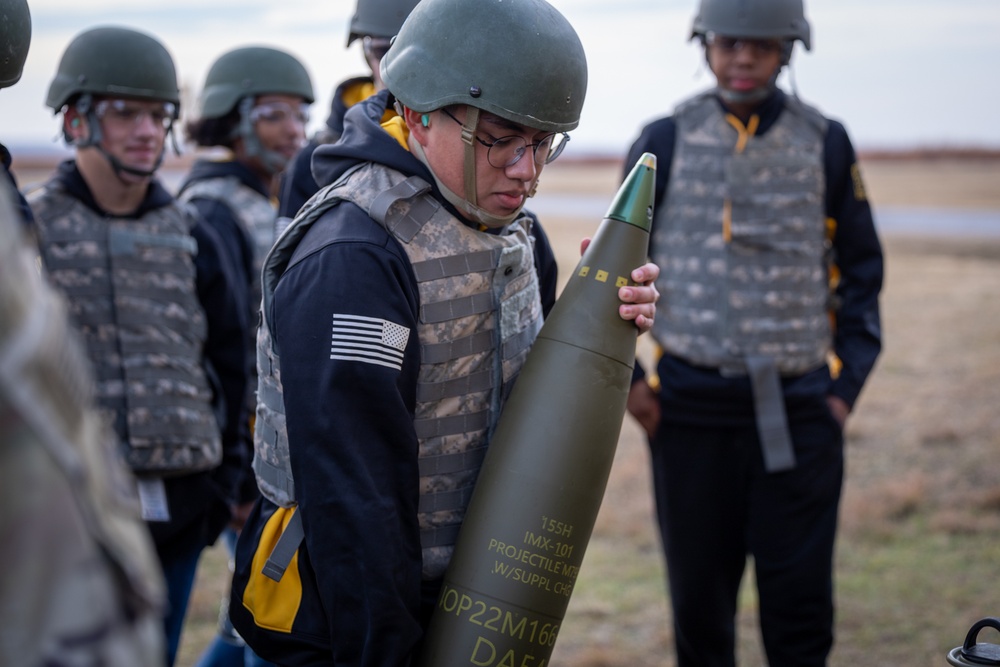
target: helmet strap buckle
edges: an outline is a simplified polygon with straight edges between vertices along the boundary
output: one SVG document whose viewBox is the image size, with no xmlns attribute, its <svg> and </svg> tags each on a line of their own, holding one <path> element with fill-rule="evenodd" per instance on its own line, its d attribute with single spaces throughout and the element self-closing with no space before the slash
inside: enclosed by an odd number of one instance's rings
<svg viewBox="0 0 1000 667">
<path fill-rule="evenodd" d="M 480 111 L 478 107 L 467 106 L 465 121 L 462 127 L 461 138 L 465 145 L 464 154 L 464 166 L 463 171 L 465 195 L 466 200 L 475 206 L 478 206 L 476 175 L 475 144 L 475 131 L 478 125 Z"/>
</svg>

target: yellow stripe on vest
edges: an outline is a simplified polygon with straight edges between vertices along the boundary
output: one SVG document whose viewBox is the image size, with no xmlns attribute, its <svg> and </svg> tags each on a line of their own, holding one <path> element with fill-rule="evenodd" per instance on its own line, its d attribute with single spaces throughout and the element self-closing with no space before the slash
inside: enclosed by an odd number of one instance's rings
<svg viewBox="0 0 1000 667">
<path fill-rule="evenodd" d="M 743 153 L 750 138 L 755 135 L 759 125 L 759 117 L 755 114 L 751 116 L 746 127 L 734 114 L 726 113 L 725 120 L 737 131 L 738 136 L 734 151 L 737 155 Z M 728 244 L 732 239 L 732 203 L 727 194 L 727 196 L 724 202 L 723 217 L 723 241 Z"/>
<path fill-rule="evenodd" d="M 302 585 L 298 567 L 298 552 L 293 556 L 286 571 L 280 581 L 275 581 L 262 573 L 268 558 L 295 512 L 295 508 L 287 508 L 279 507 L 265 525 L 253 559 L 251 575 L 244 590 L 242 603 L 254 618 L 255 624 L 259 627 L 278 632 L 290 633 L 302 599 Z"/>
</svg>

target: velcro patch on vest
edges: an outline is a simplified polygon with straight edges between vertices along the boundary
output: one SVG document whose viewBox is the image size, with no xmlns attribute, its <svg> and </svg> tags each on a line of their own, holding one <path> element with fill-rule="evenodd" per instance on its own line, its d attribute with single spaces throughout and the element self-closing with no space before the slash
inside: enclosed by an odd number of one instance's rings
<svg viewBox="0 0 1000 667">
<path fill-rule="evenodd" d="M 331 350 L 330 360 L 355 361 L 388 367 L 397 370 L 401 369 L 404 351 L 410 334 L 410 328 L 383 319 L 335 313 L 333 319 Z"/>
</svg>

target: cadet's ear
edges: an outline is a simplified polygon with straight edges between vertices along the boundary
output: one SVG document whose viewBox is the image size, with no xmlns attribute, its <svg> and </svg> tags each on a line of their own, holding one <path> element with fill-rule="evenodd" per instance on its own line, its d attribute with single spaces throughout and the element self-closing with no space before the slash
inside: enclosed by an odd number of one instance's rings
<svg viewBox="0 0 1000 667">
<path fill-rule="evenodd" d="M 404 120 L 412 136 L 423 146 L 427 145 L 427 137 L 429 128 L 431 123 L 429 113 L 423 113 L 417 112 L 407 107 L 403 107 L 403 114 Z"/>
<path fill-rule="evenodd" d="M 74 108 L 71 106 L 65 110 L 63 118 L 63 133 L 69 143 L 74 143 L 78 140 L 86 138 L 88 129 L 84 117 Z"/>
</svg>

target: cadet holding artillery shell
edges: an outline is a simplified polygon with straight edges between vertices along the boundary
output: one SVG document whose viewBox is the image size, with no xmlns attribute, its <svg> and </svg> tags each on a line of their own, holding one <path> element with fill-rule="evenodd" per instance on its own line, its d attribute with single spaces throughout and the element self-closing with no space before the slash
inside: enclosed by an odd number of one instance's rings
<svg viewBox="0 0 1000 667">
<path fill-rule="evenodd" d="M 259 383 L 255 470 L 264 497 L 254 509 L 239 539 L 230 612 L 235 626 L 257 653 L 282 665 L 351 665 L 404 667 L 414 660 L 442 582 L 481 462 L 508 392 L 540 328 L 543 314 L 538 275 L 554 267 L 536 266 L 537 245 L 548 241 L 531 233 L 535 218 L 523 210 L 545 165 L 558 157 L 579 119 L 586 89 L 587 67 L 582 45 L 566 19 L 543 0 L 423 0 L 410 14 L 380 65 L 386 89 L 348 110 L 340 142 L 316 149 L 312 169 L 323 187 L 279 239 L 264 266 L 262 322 L 258 342 Z M 618 290 L 620 316 L 647 331 L 654 313 L 656 265 L 646 264 L 630 271 L 635 285 Z M 385 122 L 387 108 L 398 112 Z"/>
</svg>

